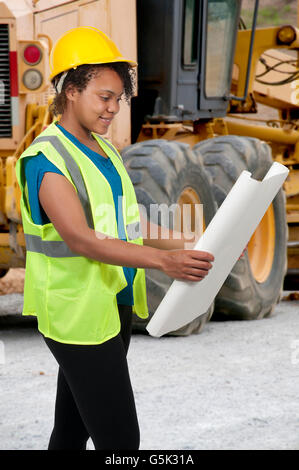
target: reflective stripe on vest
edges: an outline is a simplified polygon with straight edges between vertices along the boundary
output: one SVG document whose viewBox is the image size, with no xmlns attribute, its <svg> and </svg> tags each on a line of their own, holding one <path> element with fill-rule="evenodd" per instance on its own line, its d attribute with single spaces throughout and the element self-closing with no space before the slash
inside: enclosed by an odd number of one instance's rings
<svg viewBox="0 0 299 470">
<path fill-rule="evenodd" d="M 93 219 L 92 214 L 91 207 L 89 199 L 87 192 L 80 170 L 76 162 L 72 157 L 68 151 L 64 146 L 57 136 L 42 136 L 37 138 L 32 142 L 35 144 L 41 142 L 48 142 L 52 144 L 55 149 L 62 157 L 74 183 L 78 191 L 78 196 L 82 205 L 86 217 L 87 223 L 90 228 L 94 229 Z"/>
<path fill-rule="evenodd" d="M 52 241 L 42 240 L 41 236 L 26 234 L 25 232 L 26 249 L 29 251 L 44 254 L 51 257 L 70 257 L 83 256 L 76 253 L 72 252 L 64 241 Z"/>
<path fill-rule="evenodd" d="M 49 142 L 62 157 L 76 187 L 78 192 L 78 196 L 83 207 L 87 222 L 90 228 L 94 229 L 94 225 L 92 215 L 91 206 L 87 191 L 78 165 L 64 146 L 57 136 L 42 136 L 36 138 L 33 143 L 34 144 L 41 142 Z M 47 241 L 36 235 L 25 234 L 26 246 L 27 250 L 47 255 L 53 257 L 67 257 L 82 256 L 71 251 L 67 244 L 63 241 Z M 139 222 L 134 222 L 125 226 L 126 228 L 129 240 L 134 240 L 142 236 L 141 226 Z M 112 145 L 108 145 L 109 148 L 119 157 Z"/>
<path fill-rule="evenodd" d="M 106 145 L 113 151 L 120 161 L 122 161 L 121 158 L 121 157 L 109 141 L 105 140 L 102 138 L 97 134 L 97 138 L 105 145 Z"/>
</svg>

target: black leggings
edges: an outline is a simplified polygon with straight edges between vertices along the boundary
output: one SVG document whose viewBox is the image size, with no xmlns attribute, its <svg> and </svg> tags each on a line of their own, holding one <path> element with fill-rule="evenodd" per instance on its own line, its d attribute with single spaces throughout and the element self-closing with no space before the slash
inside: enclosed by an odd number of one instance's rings
<svg viewBox="0 0 299 470">
<path fill-rule="evenodd" d="M 84 450 L 89 437 L 91 438 L 96 450 L 138 449 L 140 440 L 139 428 L 132 388 L 130 380 L 126 356 L 130 342 L 132 319 L 132 306 L 118 305 L 121 324 L 121 332 L 115 337 L 99 345 L 77 345 L 61 343 L 48 338 L 44 338 L 46 343 L 59 365 L 55 411 L 55 421 L 48 448 L 50 450 Z"/>
</svg>

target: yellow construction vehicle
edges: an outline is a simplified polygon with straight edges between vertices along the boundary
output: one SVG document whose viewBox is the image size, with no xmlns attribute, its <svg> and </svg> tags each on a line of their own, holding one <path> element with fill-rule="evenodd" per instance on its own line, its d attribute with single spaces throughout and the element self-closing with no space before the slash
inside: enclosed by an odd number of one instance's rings
<svg viewBox="0 0 299 470">
<path fill-rule="evenodd" d="M 270 315 L 280 298 L 284 283 L 299 280 L 299 74 L 298 69 L 299 31 L 295 25 L 282 25 L 278 27 L 256 28 L 259 1 L 253 2 L 252 26 L 247 30 L 241 16 L 241 0 L 33 0 L 2 0 L 0 4 L 0 202 L 0 266 L 3 275 L 10 267 L 25 267 L 26 250 L 20 211 L 20 192 L 15 175 L 15 163 L 22 152 L 53 119 L 48 107 L 53 92 L 48 81 L 48 58 L 53 43 L 65 30 L 78 26 L 94 26 L 106 32 L 118 45 L 123 54 L 138 61 L 138 91 L 129 108 L 124 105 L 107 135 L 121 151 L 126 167 L 135 187 L 138 202 L 146 207 L 150 219 L 150 206 L 175 204 L 179 208 L 188 203 L 192 211 L 197 204 L 203 204 L 204 226 L 208 224 L 243 169 L 249 170 L 254 178 L 262 179 L 274 159 L 290 168 L 289 177 L 269 208 L 250 241 L 246 255 L 237 262 L 207 313 L 173 334 L 198 333 L 210 318 L 256 319 Z M 150 314 L 154 312 L 173 280 L 156 270 L 146 270 Z M 173 216 L 171 228 L 182 230 L 181 213 L 179 209 Z M 258 111 L 260 104 L 272 110 L 271 117 L 262 119 Z M 133 326 L 144 329 L 145 324 L 136 320 Z"/>
</svg>

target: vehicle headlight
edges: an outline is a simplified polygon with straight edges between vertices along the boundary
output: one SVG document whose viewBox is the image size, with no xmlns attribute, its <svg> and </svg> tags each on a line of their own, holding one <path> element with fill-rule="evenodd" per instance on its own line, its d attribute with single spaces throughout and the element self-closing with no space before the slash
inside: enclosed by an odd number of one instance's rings
<svg viewBox="0 0 299 470">
<path fill-rule="evenodd" d="M 278 44 L 285 44 L 287 45 L 292 43 L 296 38 L 296 32 L 295 28 L 291 25 L 287 25 L 282 27 L 278 30 L 277 36 L 277 40 Z"/>
<path fill-rule="evenodd" d="M 23 74 L 22 81 L 25 87 L 31 90 L 34 90 L 40 87 L 43 81 L 42 75 L 38 70 L 34 69 L 29 69 Z"/>
</svg>

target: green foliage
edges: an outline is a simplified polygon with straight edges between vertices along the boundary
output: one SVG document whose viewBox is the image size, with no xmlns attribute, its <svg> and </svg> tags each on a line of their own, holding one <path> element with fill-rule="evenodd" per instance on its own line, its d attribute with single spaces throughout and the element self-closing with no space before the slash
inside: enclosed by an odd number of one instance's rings
<svg viewBox="0 0 299 470">
<path fill-rule="evenodd" d="M 294 7 L 289 4 L 280 7 L 276 6 L 264 6 L 259 8 L 257 25 L 261 27 L 266 26 L 279 26 L 285 24 L 294 24 L 296 27 L 296 12 L 294 9 Z M 247 27 L 250 28 L 252 23 L 253 10 L 243 9 L 241 15 Z"/>
</svg>

